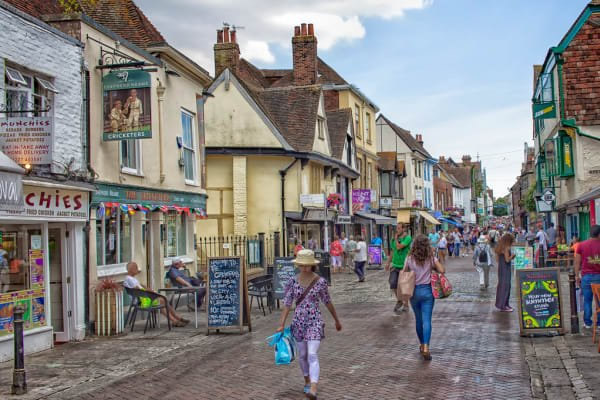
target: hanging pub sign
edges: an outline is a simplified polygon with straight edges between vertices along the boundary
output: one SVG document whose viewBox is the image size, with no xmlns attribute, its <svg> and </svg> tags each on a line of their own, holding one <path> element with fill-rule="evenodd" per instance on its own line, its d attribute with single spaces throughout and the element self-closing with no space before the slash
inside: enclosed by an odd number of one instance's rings
<svg viewBox="0 0 600 400">
<path fill-rule="evenodd" d="M 547 119 L 556 118 L 556 108 L 554 102 L 543 102 L 541 103 L 533 103 L 533 116 L 535 120 L 543 119 Z"/>
<path fill-rule="evenodd" d="M 151 123 L 151 74 L 142 70 L 129 69 L 112 71 L 103 77 L 103 89 L 104 93 L 103 106 L 103 141 L 141 139 L 152 138 Z"/>
<path fill-rule="evenodd" d="M 0 150 L 18 164 L 27 165 L 52 164 L 53 117 L 37 117 L 10 117 L 0 119 Z"/>
</svg>

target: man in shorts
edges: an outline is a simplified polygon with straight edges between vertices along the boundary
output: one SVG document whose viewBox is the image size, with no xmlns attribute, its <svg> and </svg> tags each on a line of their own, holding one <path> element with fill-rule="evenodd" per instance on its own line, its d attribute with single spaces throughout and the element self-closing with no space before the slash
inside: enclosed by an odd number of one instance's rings
<svg viewBox="0 0 600 400">
<path fill-rule="evenodd" d="M 390 247 L 393 255 L 386 265 L 386 270 L 390 272 L 389 281 L 391 290 L 396 294 L 397 302 L 394 308 L 394 312 L 398 313 L 408 310 L 408 304 L 405 304 L 398 295 L 397 290 L 399 273 L 404 267 L 405 261 L 410 249 L 412 238 L 401 223 L 397 227 L 395 236 L 390 243 Z"/>
</svg>

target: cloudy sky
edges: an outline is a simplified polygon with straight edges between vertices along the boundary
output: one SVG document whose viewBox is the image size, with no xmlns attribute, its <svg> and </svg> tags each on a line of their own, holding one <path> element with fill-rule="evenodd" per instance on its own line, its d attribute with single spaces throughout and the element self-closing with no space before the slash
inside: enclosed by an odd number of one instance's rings
<svg viewBox="0 0 600 400">
<path fill-rule="evenodd" d="M 135 0 L 171 44 L 188 55 L 210 71 L 214 70 L 212 52 L 217 30 L 224 22 L 243 27 L 237 31 L 243 57 L 264 68 L 289 68 L 291 64 L 291 37 L 294 25 L 304 22 L 314 22 L 319 48 L 319 55 L 348 81 L 356 85 L 380 107 L 382 113 L 406 129 L 423 135 L 426 147 L 433 156 L 445 155 L 460 159 L 463 154 L 480 155 L 488 174 L 488 183 L 496 196 L 506 194 L 520 171 L 525 141 L 531 143 L 531 105 L 533 64 L 542 63 L 549 47 L 556 45 L 589 1 L 582 0 L 277 0 Z"/>
</svg>

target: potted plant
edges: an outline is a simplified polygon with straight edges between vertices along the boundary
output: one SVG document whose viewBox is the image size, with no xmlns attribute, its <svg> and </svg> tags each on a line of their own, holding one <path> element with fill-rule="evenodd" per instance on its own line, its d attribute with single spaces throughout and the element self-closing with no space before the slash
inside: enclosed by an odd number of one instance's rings
<svg viewBox="0 0 600 400">
<path fill-rule="evenodd" d="M 100 279 L 95 288 L 96 310 L 96 334 L 99 336 L 111 336 L 123 333 L 124 327 L 123 286 L 111 278 Z"/>
</svg>

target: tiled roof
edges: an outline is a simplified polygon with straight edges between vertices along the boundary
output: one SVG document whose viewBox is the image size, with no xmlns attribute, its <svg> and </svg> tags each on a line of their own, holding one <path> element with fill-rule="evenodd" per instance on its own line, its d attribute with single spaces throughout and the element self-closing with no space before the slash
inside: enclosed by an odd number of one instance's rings
<svg viewBox="0 0 600 400">
<path fill-rule="evenodd" d="M 446 164 L 447 165 L 442 165 L 444 169 L 455 178 L 462 188 L 467 188 L 471 187 L 471 167 L 452 167 Z"/>
<path fill-rule="evenodd" d="M 96 21 L 125 39 L 142 48 L 146 48 L 154 44 L 167 42 L 160 33 L 136 5 L 133 0 L 95 0 L 94 2 L 82 1 L 79 2 L 83 12 Z M 40 19 L 44 15 L 62 14 L 64 12 L 63 8 L 59 5 L 57 0 L 6 0 L 6 2 L 26 13 Z"/>
<path fill-rule="evenodd" d="M 378 152 L 377 155 L 379 158 L 377 162 L 377 165 L 380 170 L 387 171 L 395 171 L 397 168 L 396 152 Z"/>
<path fill-rule="evenodd" d="M 331 143 L 332 152 L 332 156 L 341 160 L 348 132 L 348 127 L 353 125 L 351 123 L 352 117 L 352 112 L 350 108 L 345 108 L 333 111 L 329 111 L 326 113 L 328 130 Z"/>
<path fill-rule="evenodd" d="M 309 86 L 268 89 L 257 91 L 254 94 L 267 110 L 270 117 L 279 129 L 286 140 L 295 150 L 303 152 L 311 152 L 313 148 L 318 107 L 322 88 L 318 85 L 311 85 Z"/>
<path fill-rule="evenodd" d="M 271 84 L 268 79 L 267 80 L 263 74 L 263 72 L 244 59 L 242 57 L 239 61 L 236 72 L 238 76 L 242 78 L 245 82 L 247 84 L 261 88 L 268 88 Z"/>
<path fill-rule="evenodd" d="M 5 2 L 22 11 L 36 18 L 41 19 L 41 15 L 54 14 L 59 14 L 63 12 L 62 8 L 58 4 L 56 0 L 5 0 Z"/>
<path fill-rule="evenodd" d="M 405 143 L 411 150 L 420 152 L 425 156 L 429 158 L 433 158 L 417 140 L 413 137 L 411 133 L 395 124 L 388 119 L 382 114 L 380 115 L 383 119 L 392 129 Z"/>
<path fill-rule="evenodd" d="M 106 27 L 139 47 L 144 48 L 154 44 L 167 42 L 161 34 L 137 6 L 133 0 L 97 0 L 92 6 L 89 2 L 81 2 L 83 11 L 93 19 Z"/>
<path fill-rule="evenodd" d="M 470 184 L 466 186 L 460 182 L 459 181 L 454 175 L 454 174 L 450 172 L 448 167 L 441 164 L 438 164 L 435 166 L 445 173 L 451 183 L 455 186 L 462 188 L 470 187 Z"/>
<path fill-rule="evenodd" d="M 348 84 L 335 70 L 318 57 L 317 58 L 317 65 L 318 75 L 317 84 L 337 84 L 341 85 Z M 272 87 L 284 87 L 294 85 L 293 76 L 293 70 L 289 69 L 270 70 L 261 70 L 263 76 L 271 82 Z"/>
</svg>

